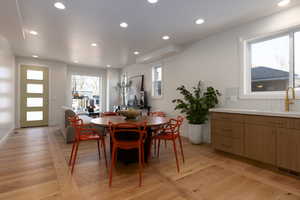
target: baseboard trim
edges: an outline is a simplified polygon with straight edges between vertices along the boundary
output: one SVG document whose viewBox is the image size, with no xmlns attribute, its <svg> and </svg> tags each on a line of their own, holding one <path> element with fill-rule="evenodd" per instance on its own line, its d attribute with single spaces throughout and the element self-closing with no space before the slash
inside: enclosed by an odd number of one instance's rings
<svg viewBox="0 0 300 200">
<path fill-rule="evenodd" d="M 8 133 L 3 134 L 5 135 L 1 137 L 0 140 L 0 145 L 4 142 L 9 135 L 10 134 L 14 131 L 14 128 L 13 128 L 8 131 L 6 132 Z"/>
</svg>

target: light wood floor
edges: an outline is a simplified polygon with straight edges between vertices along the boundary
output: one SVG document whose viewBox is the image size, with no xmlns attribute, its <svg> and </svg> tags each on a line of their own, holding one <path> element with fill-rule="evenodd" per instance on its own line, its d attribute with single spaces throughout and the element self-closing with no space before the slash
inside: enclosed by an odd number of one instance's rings
<svg viewBox="0 0 300 200">
<path fill-rule="evenodd" d="M 256 163 L 235 158 L 229 155 L 213 151 L 208 145 L 194 146 L 185 141 L 184 146 L 186 160 L 185 164 L 181 164 L 181 173 L 177 174 L 171 144 L 167 149 L 163 146 L 160 159 L 153 158 L 144 171 L 143 187 L 138 188 L 137 165 L 123 165 L 119 163 L 113 177 L 113 188 L 108 188 L 108 173 L 102 159 L 99 163 L 97 156 L 96 144 L 88 142 L 79 147 L 79 159 L 72 177 L 66 163 L 72 146 L 64 144 L 61 136 L 56 127 L 21 129 L 17 134 L 11 134 L 5 141 L 0 144 L 0 200 L 57 200 L 61 199 L 74 200 L 86 199 L 91 200 L 122 200 L 128 199 L 133 200 L 159 199 L 166 200 L 241 200 L 252 200 L 256 199 L 269 200 L 273 199 L 280 200 L 289 200 L 300 199 L 300 179 L 283 173 L 260 166 Z"/>
</svg>

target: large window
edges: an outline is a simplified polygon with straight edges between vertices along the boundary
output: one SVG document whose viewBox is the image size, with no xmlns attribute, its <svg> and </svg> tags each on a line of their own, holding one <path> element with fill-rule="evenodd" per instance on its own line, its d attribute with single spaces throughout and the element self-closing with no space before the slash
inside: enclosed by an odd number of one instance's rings
<svg viewBox="0 0 300 200">
<path fill-rule="evenodd" d="M 100 91 L 101 87 L 100 86 L 101 79 L 100 77 L 92 76 L 72 75 L 71 80 L 72 78 L 72 108 L 77 111 L 88 111 L 88 108 L 93 108 L 95 112 L 96 111 L 99 111 L 101 106 Z"/>
<path fill-rule="evenodd" d="M 152 97 L 162 97 L 162 69 L 161 65 L 157 65 L 152 68 Z"/>
<path fill-rule="evenodd" d="M 247 47 L 247 64 L 246 69 L 247 73 L 245 78 L 246 90 L 251 93 L 255 94 L 285 91 L 289 87 L 300 87 L 300 32 L 291 31 L 267 37 L 253 40 L 246 43 Z"/>
</svg>

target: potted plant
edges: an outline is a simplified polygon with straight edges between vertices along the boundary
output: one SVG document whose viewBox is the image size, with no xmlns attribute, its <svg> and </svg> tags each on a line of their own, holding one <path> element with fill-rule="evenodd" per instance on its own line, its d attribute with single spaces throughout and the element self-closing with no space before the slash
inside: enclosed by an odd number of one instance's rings
<svg viewBox="0 0 300 200">
<path fill-rule="evenodd" d="M 177 89 L 183 97 L 183 99 L 176 99 L 171 102 L 176 103 L 175 110 L 179 110 L 186 115 L 186 117 L 189 123 L 189 127 L 188 136 L 190 141 L 194 144 L 198 144 L 202 143 L 203 133 L 202 134 L 203 125 L 208 120 L 209 109 L 214 108 L 219 102 L 219 96 L 221 95 L 218 90 L 216 90 L 212 87 L 207 87 L 205 91 L 203 91 L 201 81 L 199 81 L 196 87 L 192 87 L 192 91 L 187 90 L 185 86 L 183 85 L 177 88 Z"/>
</svg>

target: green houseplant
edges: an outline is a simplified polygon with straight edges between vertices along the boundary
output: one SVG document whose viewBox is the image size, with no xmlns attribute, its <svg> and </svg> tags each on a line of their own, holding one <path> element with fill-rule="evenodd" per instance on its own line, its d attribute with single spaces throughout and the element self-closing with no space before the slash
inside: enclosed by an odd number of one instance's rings
<svg viewBox="0 0 300 200">
<path fill-rule="evenodd" d="M 208 87 L 204 90 L 202 86 L 202 82 L 200 80 L 196 87 L 193 87 L 191 92 L 183 85 L 177 88 L 177 89 L 183 97 L 182 99 L 174 99 L 172 102 L 176 104 L 175 110 L 179 110 L 186 115 L 186 117 L 189 123 L 189 138 L 192 143 L 197 144 L 202 143 L 202 125 L 208 120 L 209 109 L 214 108 L 219 102 L 219 96 L 221 95 L 219 91 L 214 89 L 213 87 Z"/>
</svg>

